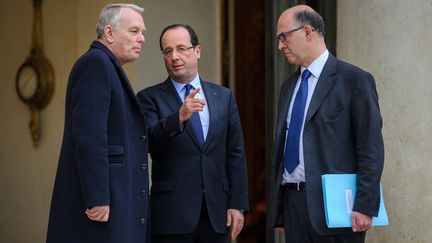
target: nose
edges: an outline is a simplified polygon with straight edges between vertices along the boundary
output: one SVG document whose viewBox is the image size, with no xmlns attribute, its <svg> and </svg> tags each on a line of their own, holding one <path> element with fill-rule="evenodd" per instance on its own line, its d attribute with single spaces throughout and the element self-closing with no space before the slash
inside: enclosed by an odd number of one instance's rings
<svg viewBox="0 0 432 243">
<path fill-rule="evenodd" d="M 174 49 L 172 52 L 171 59 L 176 60 L 177 60 L 179 56 L 178 52 Z"/>
<path fill-rule="evenodd" d="M 286 46 L 285 43 L 278 40 L 278 48 L 279 50 L 283 50 Z"/>
<path fill-rule="evenodd" d="M 141 42 L 145 42 L 145 38 L 143 33 L 141 31 L 138 37 L 138 42 L 143 43 Z"/>
</svg>

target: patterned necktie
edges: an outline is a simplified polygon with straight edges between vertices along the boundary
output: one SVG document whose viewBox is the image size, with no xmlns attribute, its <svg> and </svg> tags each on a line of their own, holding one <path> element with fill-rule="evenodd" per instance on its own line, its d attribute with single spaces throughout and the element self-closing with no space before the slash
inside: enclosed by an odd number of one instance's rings
<svg viewBox="0 0 432 243">
<path fill-rule="evenodd" d="M 199 143 L 202 148 L 204 144 L 204 138 L 202 126 L 200 118 L 198 112 L 194 112 L 191 117 L 189 121 L 190 122 L 192 126 Z M 185 87 L 185 100 L 188 95 L 189 95 L 191 90 L 194 89 L 192 85 L 191 84 L 187 84 L 183 87 Z"/>
<path fill-rule="evenodd" d="M 286 142 L 284 161 L 285 169 L 291 174 L 300 163 L 299 158 L 299 152 L 300 136 L 302 128 L 304 117 L 305 107 L 308 94 L 308 83 L 307 81 L 311 74 L 309 70 L 305 69 L 302 74 L 302 77 L 300 87 L 296 95 L 292 109 L 291 115 Z"/>
</svg>

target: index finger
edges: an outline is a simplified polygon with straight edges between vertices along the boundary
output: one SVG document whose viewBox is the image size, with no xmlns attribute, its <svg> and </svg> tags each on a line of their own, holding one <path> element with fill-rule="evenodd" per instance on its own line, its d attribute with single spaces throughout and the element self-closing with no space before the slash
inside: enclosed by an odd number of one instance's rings
<svg viewBox="0 0 432 243">
<path fill-rule="evenodd" d="M 228 227 L 231 226 L 232 217 L 230 211 L 228 211 L 227 214 L 227 225 Z"/>
<path fill-rule="evenodd" d="M 200 88 L 198 88 L 194 90 L 186 97 L 189 98 L 194 98 L 196 94 L 200 91 Z"/>
<path fill-rule="evenodd" d="M 353 232 L 357 232 L 358 228 L 357 227 L 357 219 L 355 215 L 356 214 L 352 214 L 352 228 Z"/>
</svg>

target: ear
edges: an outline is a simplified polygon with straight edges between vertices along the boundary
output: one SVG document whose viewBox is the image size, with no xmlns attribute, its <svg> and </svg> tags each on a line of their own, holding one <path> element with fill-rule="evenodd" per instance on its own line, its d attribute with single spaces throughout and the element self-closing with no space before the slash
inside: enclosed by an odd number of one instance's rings
<svg viewBox="0 0 432 243">
<path fill-rule="evenodd" d="M 197 55 L 198 60 L 200 58 L 201 46 L 202 45 L 197 45 L 194 50 L 196 55 Z"/>
<path fill-rule="evenodd" d="M 307 40 L 310 40 L 312 36 L 312 33 L 316 31 L 309 25 L 306 25 L 305 24 L 304 29 L 306 36 Z"/>
<path fill-rule="evenodd" d="M 113 27 L 110 25 L 106 25 L 104 29 L 104 35 L 109 44 L 112 44 L 114 42 L 113 33 Z"/>
</svg>

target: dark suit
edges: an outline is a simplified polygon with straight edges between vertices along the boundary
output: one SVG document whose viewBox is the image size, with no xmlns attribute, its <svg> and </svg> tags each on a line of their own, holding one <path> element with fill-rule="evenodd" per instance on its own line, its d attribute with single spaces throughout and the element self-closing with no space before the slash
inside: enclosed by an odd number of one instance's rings
<svg viewBox="0 0 432 243">
<path fill-rule="evenodd" d="M 147 145 L 145 120 L 138 101 L 120 64 L 113 54 L 101 43 L 95 40 L 87 52 L 77 61 L 72 70 L 68 82 L 66 98 L 64 135 L 52 199 L 47 238 L 47 242 L 59 243 L 96 242 L 145 242 L 148 235 L 148 193 Z M 107 223 L 96 222 L 88 219 L 85 212 L 88 207 L 110 205 L 109 219 Z"/>
<path fill-rule="evenodd" d="M 152 218 L 151 222 L 152 234 L 184 234 L 191 233 L 195 228 L 200 218 L 201 208 L 204 196 L 211 224 L 217 233 L 227 233 L 227 224 L 226 214 L 228 208 L 243 210 L 248 210 L 247 172 L 244 151 L 243 136 L 234 95 L 230 89 L 200 80 L 205 95 L 209 111 L 210 123 L 207 137 L 203 149 L 199 144 L 191 124 L 187 121 L 182 132 L 179 126 L 179 108 L 183 103 L 169 78 L 165 82 L 152 86 L 138 93 L 138 97 L 144 110 L 149 125 L 150 151 L 153 162 L 152 167 L 151 212 Z"/>
<path fill-rule="evenodd" d="M 336 59 L 330 54 L 318 81 L 309 106 L 304 124 L 303 139 L 307 208 L 311 223 L 315 231 L 321 234 L 342 234 L 352 232 L 351 228 L 339 229 L 330 229 L 326 226 L 324 214 L 321 175 L 331 173 L 358 173 L 356 198 L 353 210 L 364 214 L 377 216 L 380 198 L 379 186 L 384 160 L 384 147 L 381 133 L 382 121 L 379 109 L 378 100 L 374 79 L 370 74 L 354 66 Z M 283 208 L 282 209 L 283 191 L 280 185 L 284 168 L 283 163 L 287 114 L 295 84 L 301 72 L 297 72 L 285 81 L 281 89 L 276 132 L 274 157 L 272 163 L 271 191 L 269 213 L 269 221 L 271 227 L 282 226 Z"/>
</svg>

